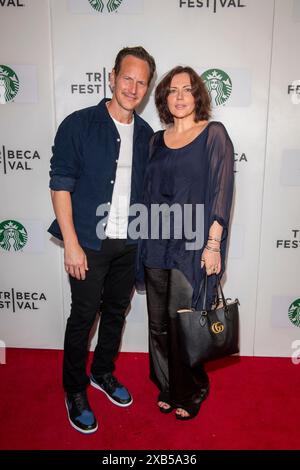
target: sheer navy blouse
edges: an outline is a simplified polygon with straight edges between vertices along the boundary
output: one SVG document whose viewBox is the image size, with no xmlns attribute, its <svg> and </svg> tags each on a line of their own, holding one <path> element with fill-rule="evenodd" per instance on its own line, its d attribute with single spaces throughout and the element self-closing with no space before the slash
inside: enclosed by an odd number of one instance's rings
<svg viewBox="0 0 300 470">
<path fill-rule="evenodd" d="M 223 228 L 221 247 L 222 275 L 224 268 L 227 237 L 233 191 L 233 176 L 234 152 L 232 143 L 223 123 L 213 121 L 190 143 L 178 149 L 172 149 L 166 146 L 164 139 L 164 131 L 159 131 L 153 136 L 152 147 L 145 177 L 144 202 L 148 210 L 148 239 L 142 240 L 140 249 L 143 264 L 149 268 L 178 269 L 185 275 L 193 288 L 193 301 L 194 305 L 199 292 L 199 288 L 205 272 L 201 268 L 201 255 L 207 240 L 210 226 L 216 219 Z M 193 220 L 182 217 L 182 221 L 189 222 L 194 229 L 201 230 L 204 243 L 192 250 L 187 250 L 186 242 L 192 242 L 183 235 L 185 231 L 182 227 L 183 236 L 179 239 L 174 230 L 174 217 L 170 210 L 170 233 L 167 239 L 163 235 L 161 226 L 163 218 L 159 217 L 155 219 L 151 215 L 151 206 L 166 204 L 170 207 L 174 204 L 180 205 L 183 209 L 187 203 L 192 210 L 185 215 Z M 208 291 L 207 300 L 209 305 L 214 301 L 216 293 L 216 275 L 208 276 Z M 195 224 L 196 210 L 196 204 L 202 204 L 204 210 L 201 224 Z M 153 239 L 153 229 L 158 235 Z M 154 224 L 158 225 L 159 229 L 155 230 Z"/>
</svg>

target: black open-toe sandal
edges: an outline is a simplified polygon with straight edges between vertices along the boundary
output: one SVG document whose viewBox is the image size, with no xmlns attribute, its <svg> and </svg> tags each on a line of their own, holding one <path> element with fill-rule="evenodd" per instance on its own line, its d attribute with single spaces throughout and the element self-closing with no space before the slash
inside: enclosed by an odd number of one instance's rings
<svg viewBox="0 0 300 470">
<path fill-rule="evenodd" d="M 163 402 L 166 403 L 168 406 L 168 408 L 164 408 L 164 407 L 158 405 L 158 407 L 161 413 L 166 414 L 167 414 L 173 411 L 174 407 L 168 403 L 167 402 Z M 162 401 L 161 399 L 160 401 Z"/>
<path fill-rule="evenodd" d="M 168 408 L 165 408 L 158 405 L 158 407 L 161 413 L 166 414 L 167 414 L 173 411 L 174 407 L 174 406 L 171 405 L 170 400 L 169 393 L 167 392 L 160 392 L 159 394 L 157 403 L 161 401 L 162 402 L 164 402 L 167 406 L 168 404 Z"/>
<path fill-rule="evenodd" d="M 199 403 L 196 403 L 189 406 L 183 406 L 177 407 L 177 409 L 179 408 L 189 413 L 187 416 L 183 416 L 175 412 L 176 419 L 181 420 L 187 420 L 195 418 L 199 412 L 202 403 L 207 397 L 209 393 L 209 386 L 206 386 L 208 387 L 202 389 L 200 395 L 200 399 Z"/>
<path fill-rule="evenodd" d="M 176 419 L 181 420 L 188 420 L 192 419 L 197 416 L 198 413 L 200 409 L 201 403 L 193 405 L 192 405 L 188 407 L 180 407 L 180 408 L 190 414 L 186 415 L 188 416 L 183 416 L 175 412 Z"/>
</svg>

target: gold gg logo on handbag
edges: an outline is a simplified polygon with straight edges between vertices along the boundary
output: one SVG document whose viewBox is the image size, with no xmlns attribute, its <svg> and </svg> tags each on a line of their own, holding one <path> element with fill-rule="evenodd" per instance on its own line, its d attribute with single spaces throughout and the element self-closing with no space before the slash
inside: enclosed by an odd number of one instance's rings
<svg viewBox="0 0 300 470">
<path fill-rule="evenodd" d="M 211 330 L 212 328 L 213 333 L 217 334 L 223 332 L 224 330 L 224 325 L 220 322 L 216 322 L 211 325 Z"/>
</svg>

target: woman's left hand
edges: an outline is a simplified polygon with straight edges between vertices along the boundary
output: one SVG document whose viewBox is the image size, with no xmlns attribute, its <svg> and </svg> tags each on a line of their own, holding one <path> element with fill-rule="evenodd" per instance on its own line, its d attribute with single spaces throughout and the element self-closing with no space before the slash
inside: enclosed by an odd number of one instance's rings
<svg viewBox="0 0 300 470">
<path fill-rule="evenodd" d="M 201 259 L 201 268 L 205 267 L 207 275 L 209 276 L 213 274 L 219 274 L 221 270 L 221 259 L 220 252 L 215 252 L 208 250 L 204 248 Z"/>
</svg>

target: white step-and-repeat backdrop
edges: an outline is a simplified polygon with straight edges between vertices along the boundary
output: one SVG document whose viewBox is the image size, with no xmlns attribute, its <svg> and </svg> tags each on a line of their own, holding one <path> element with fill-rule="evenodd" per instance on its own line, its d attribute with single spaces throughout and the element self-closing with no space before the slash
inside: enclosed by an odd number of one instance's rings
<svg viewBox="0 0 300 470">
<path fill-rule="evenodd" d="M 110 93 L 108 78 L 117 52 L 124 46 L 142 45 L 155 57 L 158 67 L 157 80 L 174 65 L 190 65 L 204 77 L 211 90 L 213 105 L 213 119 L 223 121 L 231 136 L 235 147 L 235 194 L 226 277 L 224 286 L 226 297 L 240 298 L 241 326 L 241 355 L 289 356 L 299 353 L 300 347 L 300 201 L 300 68 L 297 50 L 300 40 L 300 0 L 0 0 L 0 201 L 0 339 L 6 346 L 35 348 L 62 348 L 65 324 L 71 307 L 68 280 L 63 268 L 62 247 L 47 235 L 46 230 L 53 218 L 48 185 L 49 160 L 55 131 L 63 118 L 74 110 L 95 104 Z M 135 294 L 123 338 L 122 351 L 147 351 L 147 318 L 145 296 Z M 141 114 L 156 131 L 160 127 L 151 93 Z"/>
</svg>

